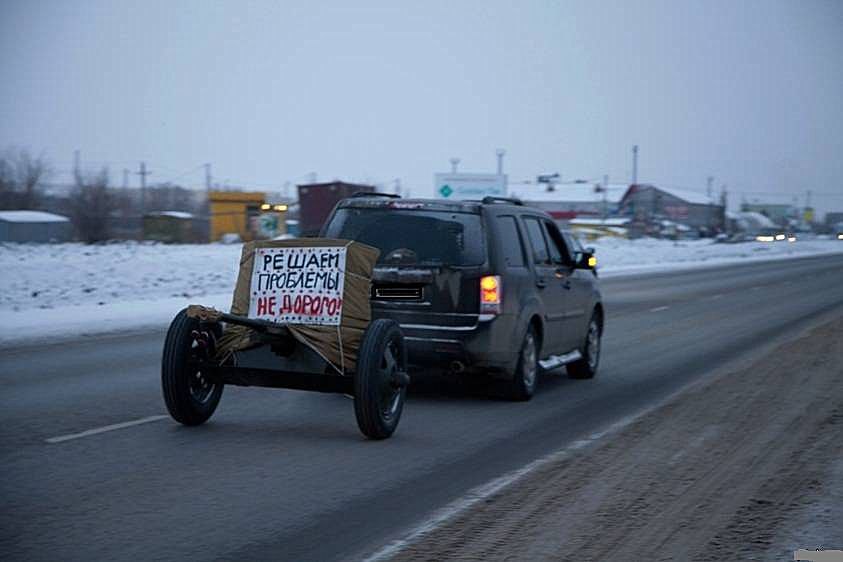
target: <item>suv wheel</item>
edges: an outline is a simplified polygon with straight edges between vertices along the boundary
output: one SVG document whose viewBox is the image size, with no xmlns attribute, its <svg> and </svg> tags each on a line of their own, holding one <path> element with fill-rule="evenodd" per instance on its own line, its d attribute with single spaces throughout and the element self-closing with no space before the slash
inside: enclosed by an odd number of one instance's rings
<svg viewBox="0 0 843 562">
<path fill-rule="evenodd" d="M 508 395 L 510 399 L 520 401 L 526 401 L 531 399 L 535 391 L 538 377 L 538 344 L 533 327 L 530 326 L 525 335 L 521 348 L 515 372 L 510 384 Z"/>
<path fill-rule="evenodd" d="M 586 379 L 593 378 L 596 374 L 599 363 L 601 342 L 601 327 L 595 313 L 590 320 L 584 344 L 581 350 L 582 354 L 582 358 L 574 362 L 567 365 L 567 370 L 570 377 L 578 379 Z"/>
</svg>

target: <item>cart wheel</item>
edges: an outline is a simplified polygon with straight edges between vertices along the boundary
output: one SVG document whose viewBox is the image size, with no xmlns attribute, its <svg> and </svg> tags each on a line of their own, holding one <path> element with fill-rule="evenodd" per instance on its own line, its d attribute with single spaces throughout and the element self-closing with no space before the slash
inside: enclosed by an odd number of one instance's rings
<svg viewBox="0 0 843 562">
<path fill-rule="evenodd" d="M 398 425 L 403 408 L 409 378 L 406 373 L 406 350 L 402 333 L 397 323 L 393 320 L 379 319 L 372 322 L 364 334 L 358 355 L 357 366 L 354 378 L 354 407 L 359 429 L 367 437 L 373 439 L 383 439 L 392 435 Z"/>
<path fill-rule="evenodd" d="M 202 424 L 212 416 L 219 402 L 223 388 L 222 384 L 211 382 L 198 368 L 189 366 L 189 361 L 204 358 L 220 333 L 220 325 L 212 325 L 201 334 L 206 337 L 205 346 L 195 337 L 200 331 L 200 323 L 197 319 L 188 317 L 184 309 L 176 315 L 170 326 L 165 340 L 162 363 L 162 389 L 166 405 L 170 414 L 176 421 L 189 426 Z"/>
</svg>

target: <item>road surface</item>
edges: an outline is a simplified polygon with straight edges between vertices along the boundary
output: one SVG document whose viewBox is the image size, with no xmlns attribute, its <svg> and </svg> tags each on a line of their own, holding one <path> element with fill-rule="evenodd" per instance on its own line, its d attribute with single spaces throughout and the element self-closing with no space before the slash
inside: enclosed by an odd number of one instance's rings
<svg viewBox="0 0 843 562">
<path fill-rule="evenodd" d="M 226 388 L 219 409 L 208 425 L 184 428 L 166 418 L 159 385 L 159 362 L 163 332 L 117 335 L 46 346 L 0 350 L 0 374 L 4 387 L 0 399 L 0 556 L 4 559 L 291 559 L 326 560 L 364 557 L 468 490 L 654 404 L 693 380 L 742 358 L 843 308 L 843 259 L 843 255 L 610 279 L 603 282 L 607 322 L 601 371 L 593 381 L 575 381 L 554 373 L 544 376 L 535 399 L 528 403 L 512 403 L 488 397 L 483 392 L 426 380 L 415 384 L 396 435 L 386 442 L 366 442 L 357 431 L 350 400 L 342 396 L 266 389 Z"/>
</svg>

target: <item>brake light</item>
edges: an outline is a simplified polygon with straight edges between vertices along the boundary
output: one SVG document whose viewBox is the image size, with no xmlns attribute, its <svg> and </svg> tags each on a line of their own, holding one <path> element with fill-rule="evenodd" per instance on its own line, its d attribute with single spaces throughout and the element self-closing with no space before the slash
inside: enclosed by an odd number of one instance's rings
<svg viewBox="0 0 843 562">
<path fill-rule="evenodd" d="M 485 276 L 480 279 L 480 314 L 499 314 L 501 311 L 501 280 L 500 276 Z"/>
</svg>

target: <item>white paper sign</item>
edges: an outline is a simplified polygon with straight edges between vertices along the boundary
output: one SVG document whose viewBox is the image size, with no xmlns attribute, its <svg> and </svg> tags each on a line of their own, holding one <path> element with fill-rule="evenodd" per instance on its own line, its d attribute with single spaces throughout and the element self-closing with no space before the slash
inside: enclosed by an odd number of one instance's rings
<svg viewBox="0 0 843 562">
<path fill-rule="evenodd" d="M 253 270 L 251 279 L 249 317 L 280 323 L 317 325 L 339 325 L 342 314 L 342 302 L 346 261 L 346 247 L 286 247 L 282 248 L 258 248 L 255 253 Z"/>
</svg>

